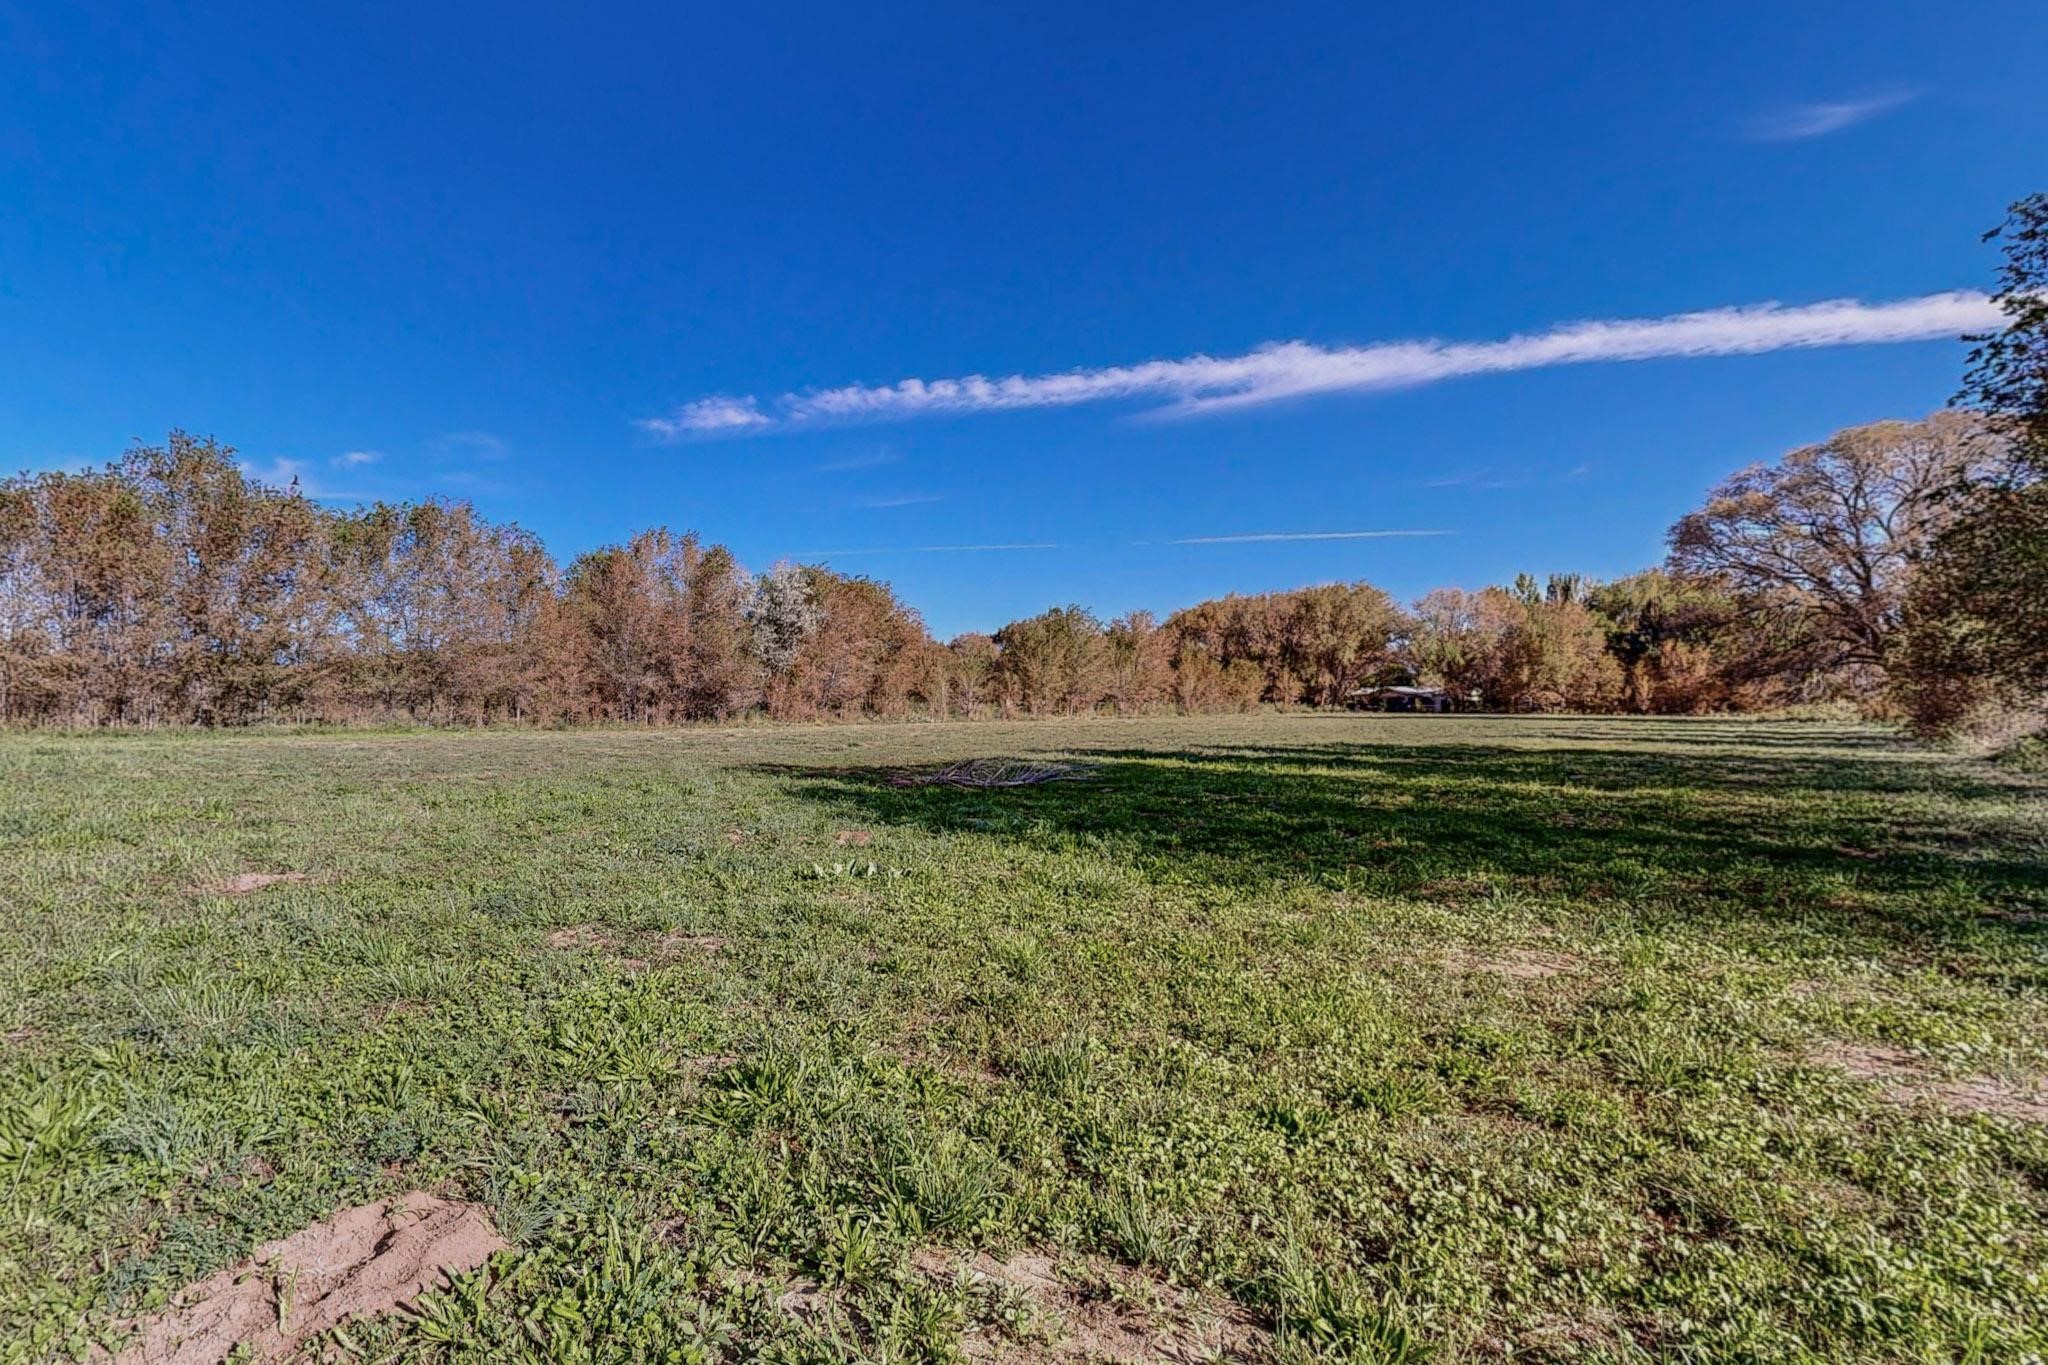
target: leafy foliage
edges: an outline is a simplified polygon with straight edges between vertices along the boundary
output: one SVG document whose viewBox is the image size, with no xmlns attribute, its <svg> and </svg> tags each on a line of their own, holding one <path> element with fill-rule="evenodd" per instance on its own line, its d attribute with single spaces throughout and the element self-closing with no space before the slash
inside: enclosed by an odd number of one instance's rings
<svg viewBox="0 0 2048 1365">
<path fill-rule="evenodd" d="M 2048 195 L 2036 195 L 2014 204 L 2004 225 L 1990 234 L 2006 251 L 1997 300 L 2010 320 L 2004 330 L 1978 339 L 1962 397 L 1982 412 L 2012 453 L 2012 466 L 2003 479 L 1950 490 L 1951 518 L 1916 576 L 1908 608 L 1911 630 L 1897 661 L 1901 695 L 1920 728 L 1937 732 L 1986 723 L 2029 713 L 2048 718 Z"/>
<path fill-rule="evenodd" d="M 458 503 L 380 504 L 339 512 L 249 480 L 226 446 L 178 433 L 103 470 L 25 477 L 0 484 L 0 719 L 72 725 L 382 720 L 546 723 L 727 721 L 755 711 L 784 719 L 1245 711 L 1261 705 L 1343 707 L 1374 687 L 1420 683 L 1446 688 L 1458 705 L 1510 711 L 1711 712 L 1877 694 L 1891 669 L 1914 671 L 1893 691 L 1926 710 L 1961 677 L 2038 669 L 2039 491 L 1991 477 L 2010 468 L 1996 434 L 1970 415 L 1945 413 L 1918 423 L 1875 423 L 1738 474 L 1673 530 L 1671 569 L 1598 585 L 1571 574 L 1427 594 L 1407 612 L 1369 582 L 1335 583 L 1200 602 L 1164 620 L 1136 611 L 1107 624 L 1073 604 L 940 645 L 886 583 L 788 563 L 754 578 L 727 549 L 659 527 L 584 554 L 560 572 L 536 539 Z M 1906 607 L 1911 566 L 1952 526 L 1915 607 Z M 1906 620 L 1946 622 L 1894 647 Z"/>
</svg>

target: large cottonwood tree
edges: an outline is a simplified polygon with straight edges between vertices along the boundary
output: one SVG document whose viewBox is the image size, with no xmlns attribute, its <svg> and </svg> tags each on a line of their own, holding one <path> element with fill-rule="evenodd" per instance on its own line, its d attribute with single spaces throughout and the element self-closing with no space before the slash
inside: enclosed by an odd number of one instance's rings
<svg viewBox="0 0 2048 1365">
<path fill-rule="evenodd" d="M 1669 534 L 1671 568 L 1682 574 L 1713 580 L 1746 599 L 1809 616 L 1845 664 L 1881 667 L 1900 624 L 1912 563 L 1957 516 L 1953 490 L 1986 480 L 2001 461 L 1997 443 L 1976 413 L 1949 410 L 1917 422 L 1887 421 L 1846 429 L 1822 442 L 1793 451 L 1774 464 L 1753 464 L 1715 487 L 1704 506 L 1675 523 Z"/>
</svg>

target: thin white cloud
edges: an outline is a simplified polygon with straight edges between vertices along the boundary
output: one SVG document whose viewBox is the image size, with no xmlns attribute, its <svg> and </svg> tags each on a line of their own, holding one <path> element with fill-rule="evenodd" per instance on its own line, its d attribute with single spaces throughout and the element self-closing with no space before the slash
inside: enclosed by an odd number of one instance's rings
<svg viewBox="0 0 2048 1365">
<path fill-rule="evenodd" d="M 1592 474 L 1591 462 L 1581 462 L 1565 470 L 1548 474 L 1539 472 L 1504 473 L 1490 467 L 1459 474 L 1438 477 L 1422 481 L 1419 486 L 1431 489 L 1459 488 L 1477 491 L 1509 490 L 1583 481 Z"/>
<path fill-rule="evenodd" d="M 352 450 L 335 457 L 328 462 L 332 465 L 339 468 L 363 467 L 381 461 L 384 457 L 382 452 L 367 450 Z"/>
<path fill-rule="evenodd" d="M 934 545 L 901 547 L 803 551 L 792 557 L 803 559 L 839 558 L 843 557 L 909 554 L 966 553 L 1052 550 L 1062 548 L 1058 543 L 996 543 L 989 544 Z"/>
<path fill-rule="evenodd" d="M 1423 481 L 1420 486 L 1429 489 L 1463 488 L 1477 490 L 1498 490 L 1529 487 L 1533 481 L 1526 477 L 1497 475 L 1488 473 L 1473 473 L 1440 477 Z"/>
<path fill-rule="evenodd" d="M 669 416 L 637 420 L 635 426 L 663 440 L 676 440 L 692 434 L 729 433 L 769 425 L 772 420 L 760 410 L 754 398 L 749 395 L 737 397 L 714 396 L 683 404 Z"/>
<path fill-rule="evenodd" d="M 1856 100 L 1802 104 L 1774 110 L 1754 116 L 1747 124 L 1751 140 L 1764 141 L 1800 140 L 1824 136 L 1845 130 L 1903 105 L 1916 98 L 1917 92 L 1896 92 L 1889 94 Z"/>
<path fill-rule="evenodd" d="M 1643 319 L 1593 320 L 1491 342 L 1400 341 L 1330 349 L 1299 341 L 1269 344 L 1243 356 L 1202 356 L 1042 375 L 905 380 L 886 386 L 857 386 L 783 394 L 766 408 L 751 399 L 709 398 L 686 405 L 670 417 L 644 420 L 641 428 L 668 439 L 711 433 L 1060 407 L 1112 401 L 1151 400 L 1155 415 L 1197 415 L 1312 395 L 1418 387 L 1461 377 L 1578 364 L 1754 354 L 1790 349 L 1904 342 L 1949 337 L 1996 326 L 2004 316 L 1982 292 L 1956 291 L 1885 303 L 1839 300 L 1800 306 L 1769 303 Z"/>
<path fill-rule="evenodd" d="M 879 510 L 935 503 L 943 500 L 943 495 L 931 494 L 905 494 L 903 495 L 885 495 L 862 497 L 855 500 L 855 505 L 863 509 Z"/>
<path fill-rule="evenodd" d="M 903 456 L 898 452 L 884 448 L 855 454 L 819 464 L 814 467 L 815 472 L 828 473 L 856 472 L 902 462 Z"/>
<path fill-rule="evenodd" d="M 1363 530 L 1345 531 L 1244 533 L 1182 538 L 1165 542 L 1174 545 L 1226 545 L 1260 543 L 1438 537 L 1452 534 L 1441 530 L 1400 529 L 1396 530 Z"/>
</svg>

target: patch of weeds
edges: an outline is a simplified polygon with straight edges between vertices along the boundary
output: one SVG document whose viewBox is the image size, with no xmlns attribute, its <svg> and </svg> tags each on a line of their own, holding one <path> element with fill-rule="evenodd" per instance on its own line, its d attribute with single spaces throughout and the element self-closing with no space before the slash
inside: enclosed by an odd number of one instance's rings
<svg viewBox="0 0 2048 1365">
<path fill-rule="evenodd" d="M 1273 1295 L 1276 1324 L 1274 1339 L 1275 1354 L 1281 1362 L 1339 1361 L 1367 1365 L 1409 1365 L 1430 1359 L 1433 1352 L 1407 1324 L 1405 1312 L 1385 1297 L 1370 1292 L 1345 1270 L 1319 1269 L 1296 1249 L 1284 1254 L 1269 1292 Z"/>
</svg>

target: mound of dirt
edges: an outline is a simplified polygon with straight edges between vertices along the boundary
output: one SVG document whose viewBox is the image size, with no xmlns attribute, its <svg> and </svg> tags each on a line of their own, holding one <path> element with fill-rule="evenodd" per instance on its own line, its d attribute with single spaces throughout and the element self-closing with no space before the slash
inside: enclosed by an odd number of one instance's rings
<svg viewBox="0 0 2048 1365">
<path fill-rule="evenodd" d="M 1928 1070 L 1924 1063 L 1905 1050 L 1882 1045 L 1839 1043 L 1826 1044 L 1811 1053 L 1814 1061 L 1883 1087 L 1889 1097 L 1903 1104 L 1927 1099 L 1952 1113 L 1982 1114 L 2048 1124 L 2048 1086 L 2025 1087 L 1994 1077 L 1981 1076 L 1962 1078 L 1943 1077 Z"/>
<path fill-rule="evenodd" d="M 259 1248 L 251 1258 L 181 1291 L 163 1311 L 124 1324 L 136 1339 L 114 1358 L 115 1365 L 214 1365 L 238 1347 L 246 1348 L 246 1359 L 266 1365 L 291 1358 L 305 1342 L 353 1319 L 384 1313 L 415 1299 L 424 1290 L 446 1284 L 446 1273 L 476 1268 L 497 1252 L 510 1249 L 480 1206 L 416 1191 L 396 1199 L 344 1209 L 327 1220 Z"/>
</svg>

